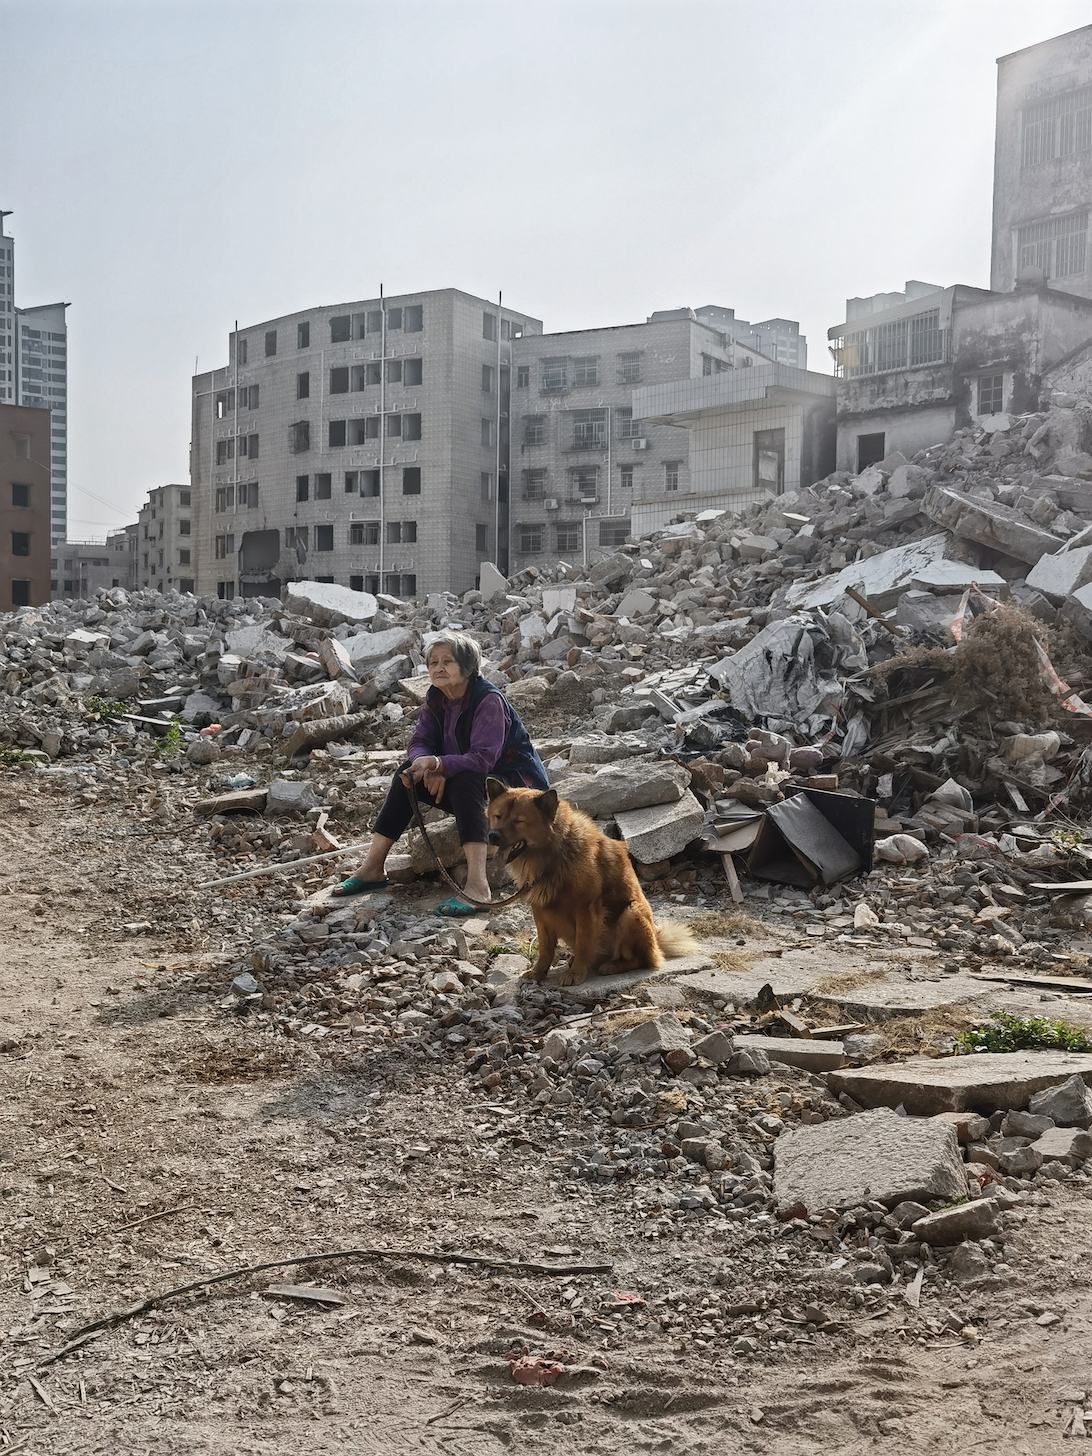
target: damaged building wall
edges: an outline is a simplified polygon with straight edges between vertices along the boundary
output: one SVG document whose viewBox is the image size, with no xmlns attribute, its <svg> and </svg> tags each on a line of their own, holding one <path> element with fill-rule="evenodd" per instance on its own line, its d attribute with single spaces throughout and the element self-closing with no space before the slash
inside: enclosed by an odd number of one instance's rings
<svg viewBox="0 0 1092 1456">
<path fill-rule="evenodd" d="M 1020 413 L 1037 408 L 1045 370 L 1092 338 L 1092 301 L 1049 289 L 1023 290 L 1013 293 L 991 295 L 982 299 L 970 300 L 953 310 L 953 353 L 958 428 L 971 424 L 975 418 L 998 410 L 980 407 L 980 400 L 991 406 L 997 398 L 993 383 L 1002 374 L 1000 410 Z"/>
<path fill-rule="evenodd" d="M 1023 267 L 1039 268 L 1052 283 L 1070 293 L 1092 297 L 1092 251 L 1088 239 L 1092 206 L 1092 26 L 1087 26 L 1000 58 L 998 65 L 991 288 L 1003 292 L 1013 289 Z"/>
</svg>

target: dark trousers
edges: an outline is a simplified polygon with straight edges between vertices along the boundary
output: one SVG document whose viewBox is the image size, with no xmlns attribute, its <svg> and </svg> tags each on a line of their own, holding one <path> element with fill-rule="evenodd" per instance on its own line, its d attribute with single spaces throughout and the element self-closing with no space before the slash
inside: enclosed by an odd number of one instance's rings
<svg viewBox="0 0 1092 1456">
<path fill-rule="evenodd" d="M 487 835 L 485 774 L 463 771 L 445 780 L 445 788 L 438 805 L 422 782 L 414 785 L 418 801 L 423 805 L 438 807 L 455 818 L 461 843 L 486 843 Z M 394 778 L 372 831 L 392 840 L 398 840 L 410 825 L 412 818 L 411 796 L 401 781 L 401 768 Z"/>
</svg>

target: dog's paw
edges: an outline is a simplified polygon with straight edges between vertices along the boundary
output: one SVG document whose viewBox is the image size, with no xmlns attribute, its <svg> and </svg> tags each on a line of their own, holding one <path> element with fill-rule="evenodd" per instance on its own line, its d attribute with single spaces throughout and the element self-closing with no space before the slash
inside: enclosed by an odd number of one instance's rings
<svg viewBox="0 0 1092 1456">
<path fill-rule="evenodd" d="M 521 975 L 521 979 L 525 979 L 536 982 L 541 982 L 545 980 L 549 971 L 549 966 L 541 967 L 536 965 L 531 967 Z"/>
<path fill-rule="evenodd" d="M 570 966 L 562 972 L 560 979 L 560 984 L 562 987 L 580 985 L 586 980 L 587 971 L 582 969 L 578 970 Z"/>
</svg>

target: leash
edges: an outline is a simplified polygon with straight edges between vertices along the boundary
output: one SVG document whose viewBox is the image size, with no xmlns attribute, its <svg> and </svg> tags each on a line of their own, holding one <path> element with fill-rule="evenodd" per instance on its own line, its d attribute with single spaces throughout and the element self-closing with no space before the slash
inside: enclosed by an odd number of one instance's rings
<svg viewBox="0 0 1092 1456">
<path fill-rule="evenodd" d="M 532 885 L 518 891 L 504 899 L 482 902 L 472 898 L 457 884 L 444 867 L 429 836 L 421 813 L 420 804 L 416 792 L 416 783 L 408 790 L 414 821 L 442 878 L 459 896 L 464 902 L 478 909 L 495 909 L 504 907 L 522 898 Z"/>
</svg>

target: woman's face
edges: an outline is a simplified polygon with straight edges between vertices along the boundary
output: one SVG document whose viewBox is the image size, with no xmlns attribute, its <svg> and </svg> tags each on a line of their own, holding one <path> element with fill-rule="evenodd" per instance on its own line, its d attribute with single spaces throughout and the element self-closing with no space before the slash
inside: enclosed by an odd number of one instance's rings
<svg viewBox="0 0 1092 1456">
<path fill-rule="evenodd" d="M 453 699 L 462 697 L 466 690 L 468 679 L 463 673 L 449 647 L 441 645 L 433 649 L 428 658 L 428 671 L 431 683 Z"/>
</svg>

